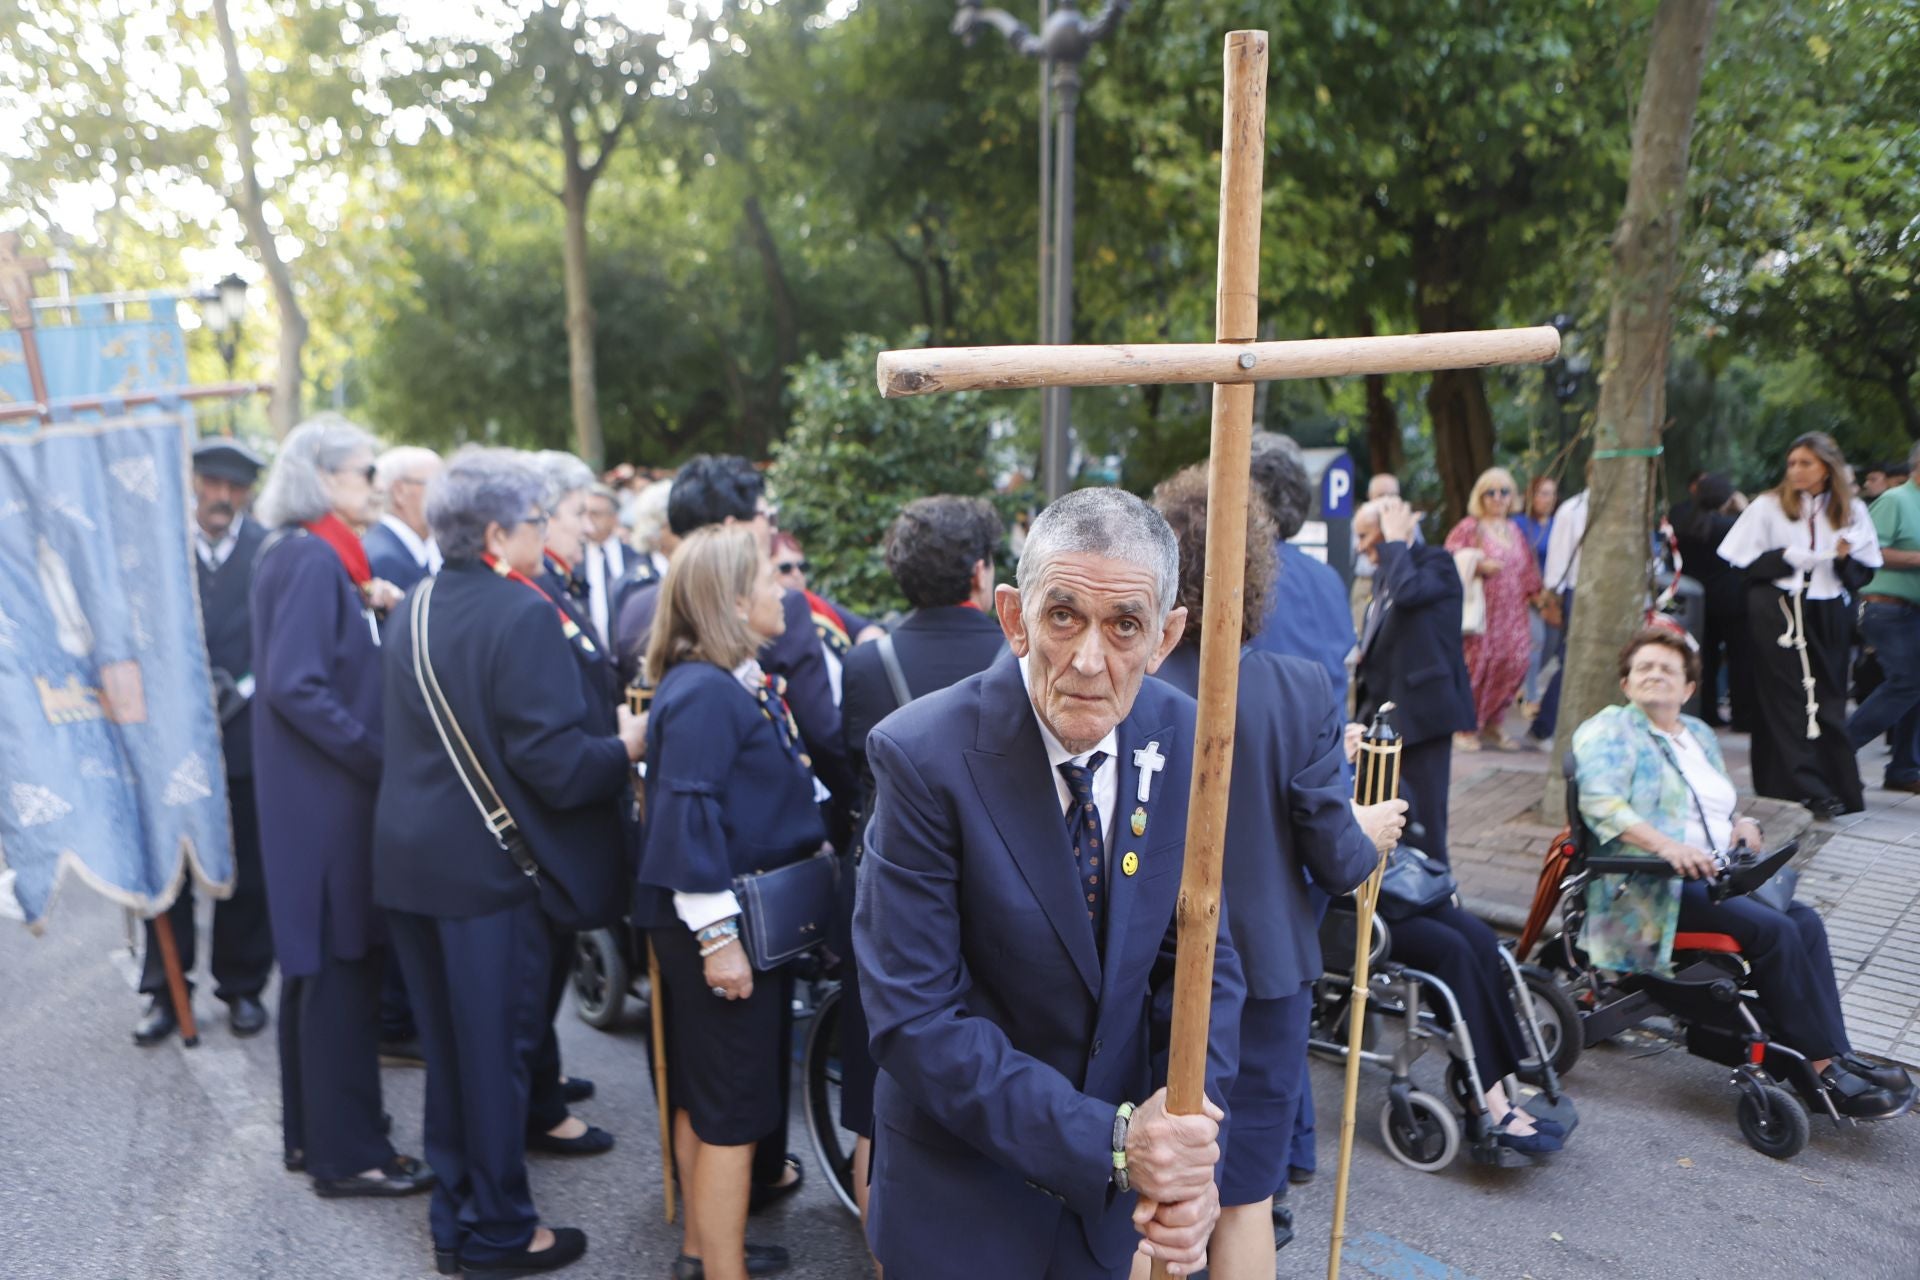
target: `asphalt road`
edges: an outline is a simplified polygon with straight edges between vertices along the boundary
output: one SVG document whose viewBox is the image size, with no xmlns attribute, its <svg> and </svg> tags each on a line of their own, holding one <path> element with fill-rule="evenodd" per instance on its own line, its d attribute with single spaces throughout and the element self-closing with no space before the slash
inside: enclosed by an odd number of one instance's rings
<svg viewBox="0 0 1920 1280">
<path fill-rule="evenodd" d="M 10 1280 L 255 1277 L 408 1277 L 433 1275 L 423 1198 L 388 1203 L 322 1201 L 279 1166 L 277 1078 L 273 1034 L 237 1042 L 203 984 L 201 1046 L 136 1049 L 128 1037 L 136 1015 L 120 911 L 70 882 L 42 938 L 0 922 L 0 1275 Z M 1439 1175 L 1412 1173 L 1387 1157 L 1377 1131 L 1385 1077 L 1369 1070 L 1363 1078 L 1345 1274 L 1412 1280 L 1602 1280 L 1843 1276 L 1864 1280 L 1920 1280 L 1920 1122 L 1912 1118 L 1844 1132 L 1818 1120 L 1808 1150 L 1784 1164 L 1752 1152 L 1738 1136 L 1725 1070 L 1654 1045 L 1590 1052 L 1567 1081 L 1584 1119 L 1568 1150 L 1543 1168 L 1501 1172 L 1457 1164 Z M 600 1095 L 579 1111 L 619 1135 L 611 1154 L 579 1161 L 535 1157 L 534 1193 L 549 1221 L 586 1228 L 591 1252 L 572 1277 L 664 1277 L 679 1240 L 662 1222 L 655 1121 L 637 1021 L 609 1035 L 561 1015 L 567 1068 L 597 1081 Z M 815 1174 L 799 1197 L 753 1223 L 750 1237 L 783 1243 L 795 1253 L 795 1280 L 844 1280 L 869 1274 L 857 1230 Z M 1281 1254 L 1280 1276 L 1324 1275 L 1340 1083 L 1339 1067 L 1315 1066 L 1323 1174 L 1294 1193 L 1300 1237 Z M 384 1078 L 402 1149 L 418 1152 L 422 1072 L 389 1070 Z M 1429 1059 L 1426 1086 L 1439 1092 L 1438 1062 Z"/>
</svg>

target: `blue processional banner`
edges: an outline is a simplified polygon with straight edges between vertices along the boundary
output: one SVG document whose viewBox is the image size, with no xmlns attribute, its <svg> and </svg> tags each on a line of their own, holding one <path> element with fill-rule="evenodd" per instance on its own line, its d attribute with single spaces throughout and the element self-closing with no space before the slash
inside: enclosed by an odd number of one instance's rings
<svg viewBox="0 0 1920 1280">
<path fill-rule="evenodd" d="M 172 901 L 188 874 L 215 896 L 227 896 L 232 880 L 231 832 L 220 736 L 199 608 L 188 496 L 192 413 L 179 402 L 134 414 L 68 415 L 59 412 L 58 397 L 136 389 L 125 384 L 79 388 L 106 368 L 139 368 L 141 384 L 181 385 L 184 361 L 166 358 L 170 324 L 97 325 L 84 340 L 74 330 L 40 329 L 41 338 L 64 333 L 76 349 L 92 344 L 97 353 L 57 382 L 48 366 L 56 422 L 0 427 L 0 874 L 30 926 L 41 924 L 63 873 L 70 870 L 110 898 L 150 916 Z"/>
</svg>

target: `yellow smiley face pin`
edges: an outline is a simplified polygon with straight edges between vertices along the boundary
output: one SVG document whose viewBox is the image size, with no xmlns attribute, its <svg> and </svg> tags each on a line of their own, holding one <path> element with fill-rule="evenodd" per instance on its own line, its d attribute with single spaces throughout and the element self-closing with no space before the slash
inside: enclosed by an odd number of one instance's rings
<svg viewBox="0 0 1920 1280">
<path fill-rule="evenodd" d="M 1124 856 L 1122 863 L 1123 874 L 1130 877 L 1136 874 L 1139 866 L 1139 858 L 1136 852 L 1129 851 Z"/>
</svg>

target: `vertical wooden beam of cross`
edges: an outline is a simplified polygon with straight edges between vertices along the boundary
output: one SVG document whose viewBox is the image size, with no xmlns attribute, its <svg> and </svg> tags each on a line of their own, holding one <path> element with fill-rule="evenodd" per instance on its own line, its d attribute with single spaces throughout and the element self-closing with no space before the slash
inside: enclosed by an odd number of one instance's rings
<svg viewBox="0 0 1920 1280">
<path fill-rule="evenodd" d="M 1483 367 L 1509 363 L 1544 363 L 1558 353 L 1559 333 L 1550 326 L 1520 329 L 1286 342 L 1256 342 L 1267 59 L 1267 33 L 1237 30 L 1226 35 L 1215 342 L 1211 344 L 985 347 L 889 351 L 878 356 L 876 378 L 883 396 L 895 398 L 948 391 L 1164 383 L 1213 383 L 1208 527 L 1198 712 L 1185 858 L 1178 902 L 1178 953 L 1168 1082 L 1169 1110 L 1190 1115 L 1202 1110 L 1222 863 L 1235 728 L 1254 383 L 1270 380 Z"/>
<path fill-rule="evenodd" d="M 42 417 L 46 415 L 49 396 L 37 340 L 33 307 L 33 278 L 49 269 L 45 257 L 22 257 L 19 252 L 22 239 L 18 232 L 0 233 L 0 304 L 5 304 L 11 325 L 20 336 L 32 394 Z"/>
</svg>

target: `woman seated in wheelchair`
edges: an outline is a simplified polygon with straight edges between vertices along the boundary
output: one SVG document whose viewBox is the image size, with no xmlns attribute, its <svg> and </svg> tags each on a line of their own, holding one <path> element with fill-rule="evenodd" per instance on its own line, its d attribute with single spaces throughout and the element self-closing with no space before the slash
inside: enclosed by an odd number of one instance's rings
<svg viewBox="0 0 1920 1280">
<path fill-rule="evenodd" d="M 1701 660 L 1689 641 L 1673 628 L 1651 625 L 1635 635 L 1621 652 L 1617 670 L 1628 704 L 1606 708 L 1578 728 L 1572 738 L 1580 816 L 1604 855 L 1641 851 L 1663 859 L 1677 875 L 1641 892 L 1622 893 L 1618 876 L 1596 877 L 1589 889 L 1587 947 L 1597 968 L 1662 968 L 1676 931 L 1726 934 L 1737 942 L 1762 1006 L 1782 1041 L 1806 1056 L 1841 1115 L 1865 1119 L 1901 1110 L 1913 1086 L 1903 1070 L 1858 1058 L 1850 1050 L 1824 924 L 1813 908 L 1791 901 L 1784 911 L 1745 895 L 1712 902 L 1708 886 L 1717 869 L 1713 851 L 1762 847 L 1762 830 L 1752 818 L 1740 815 L 1736 789 L 1727 774 L 1716 737 L 1701 721 L 1680 712 L 1695 690 Z"/>
</svg>

